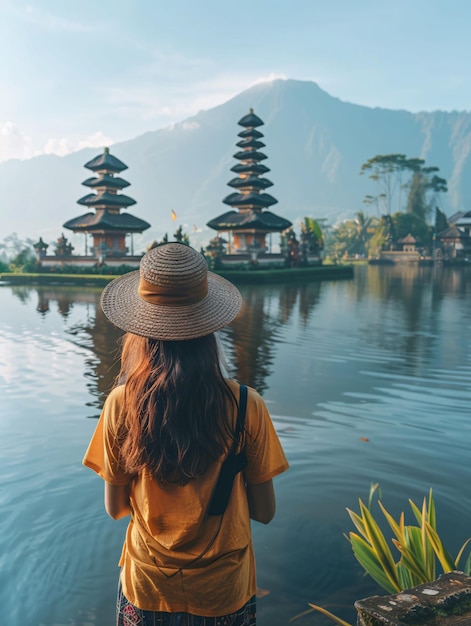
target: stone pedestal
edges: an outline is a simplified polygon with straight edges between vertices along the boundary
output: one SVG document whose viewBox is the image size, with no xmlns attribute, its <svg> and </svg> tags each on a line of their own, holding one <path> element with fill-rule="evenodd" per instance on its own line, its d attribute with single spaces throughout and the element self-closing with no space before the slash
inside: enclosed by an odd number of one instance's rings
<svg viewBox="0 0 471 626">
<path fill-rule="evenodd" d="M 435 581 L 415 587 L 396 595 L 384 596 L 375 596 L 354 602 L 358 613 L 357 626 L 471 626 L 471 578 L 460 572 L 455 571 L 441 576 Z"/>
</svg>

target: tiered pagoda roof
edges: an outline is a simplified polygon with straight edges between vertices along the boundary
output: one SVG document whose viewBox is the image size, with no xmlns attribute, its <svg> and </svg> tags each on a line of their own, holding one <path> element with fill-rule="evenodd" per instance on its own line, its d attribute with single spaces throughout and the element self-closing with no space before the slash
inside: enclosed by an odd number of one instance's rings
<svg viewBox="0 0 471 626">
<path fill-rule="evenodd" d="M 451 226 L 437 234 L 438 239 L 462 239 L 467 240 L 469 237 L 465 232 L 461 230 L 456 226 Z"/>
<path fill-rule="evenodd" d="M 99 155 L 93 159 L 86 163 L 84 167 L 92 171 L 100 173 L 100 172 L 107 173 L 105 172 L 119 173 L 124 170 L 128 168 L 124 163 L 114 156 L 109 152 L 109 148 L 105 148 L 103 154 Z"/>
<path fill-rule="evenodd" d="M 280 232 L 291 226 L 291 222 L 265 209 L 277 203 L 277 199 L 264 191 L 274 184 L 262 175 L 270 171 L 269 168 L 260 162 L 268 158 L 260 149 L 266 147 L 262 140 L 263 134 L 256 129 L 265 123 L 250 109 L 249 113 L 240 119 L 238 124 L 245 128 L 237 135 L 242 139 L 235 144 L 241 149 L 233 155 L 239 162 L 230 169 L 238 175 L 227 184 L 236 190 L 224 198 L 223 202 L 234 209 L 208 222 L 209 227 L 219 231 L 230 230 L 255 230 L 265 232 Z"/>
<path fill-rule="evenodd" d="M 455 222 L 456 226 L 467 226 L 467 227 L 471 226 L 471 211 L 467 211 L 469 212 L 466 212 Z"/>
<path fill-rule="evenodd" d="M 137 203 L 134 199 L 119 192 L 131 184 L 119 176 L 114 176 L 127 168 L 125 164 L 110 153 L 106 147 L 103 154 L 99 155 L 85 164 L 86 168 L 98 175 L 86 179 L 82 184 L 96 192 L 87 194 L 78 200 L 78 204 L 95 209 L 95 212 L 90 212 L 67 221 L 63 226 L 75 232 L 101 232 L 116 231 L 128 233 L 139 233 L 149 228 L 150 224 L 141 219 L 129 214 L 123 214 L 119 211 Z"/>
</svg>

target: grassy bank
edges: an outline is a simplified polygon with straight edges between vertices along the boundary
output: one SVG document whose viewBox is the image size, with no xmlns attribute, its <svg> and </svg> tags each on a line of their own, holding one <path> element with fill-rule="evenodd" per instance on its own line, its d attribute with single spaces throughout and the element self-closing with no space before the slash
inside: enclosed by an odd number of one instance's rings
<svg viewBox="0 0 471 626">
<path fill-rule="evenodd" d="M 40 273 L 2 273 L 0 276 L 0 281 L 10 284 L 19 285 L 79 285 L 96 287 L 103 287 L 117 276 L 111 275 L 92 275 Z"/>
<path fill-rule="evenodd" d="M 279 269 L 235 270 L 220 270 L 216 272 L 236 284 L 259 284 L 293 282 L 305 282 L 315 280 L 348 279 L 353 277 L 353 267 L 349 265 L 327 265 L 323 266 Z M 1 273 L 0 281 L 10 284 L 39 285 L 73 285 L 97 287 L 102 287 L 118 276 L 112 275 L 91 275 L 39 273 Z"/>
<path fill-rule="evenodd" d="M 260 284 L 273 283 L 296 282 L 305 282 L 319 280 L 346 279 L 353 278 L 353 266 L 349 265 L 325 265 L 321 266 L 305 267 L 277 269 L 239 270 L 218 270 L 217 273 L 236 284 Z"/>
</svg>

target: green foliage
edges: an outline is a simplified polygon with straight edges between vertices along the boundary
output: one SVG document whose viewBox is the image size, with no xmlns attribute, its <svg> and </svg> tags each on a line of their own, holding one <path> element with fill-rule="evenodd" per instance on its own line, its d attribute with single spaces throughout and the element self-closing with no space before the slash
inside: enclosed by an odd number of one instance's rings
<svg viewBox="0 0 471 626">
<path fill-rule="evenodd" d="M 391 213 L 395 202 L 400 209 L 401 203 L 401 193 L 403 188 L 402 179 L 404 173 L 408 168 L 407 164 L 408 160 L 405 154 L 390 154 L 386 155 L 377 155 L 371 158 L 361 166 L 360 175 L 368 173 L 370 178 L 376 184 L 377 194 L 366 196 L 364 201 L 366 204 L 375 205 L 377 210 L 377 214 L 384 213 Z"/>
<path fill-rule="evenodd" d="M 392 215 L 392 220 L 394 227 L 396 241 L 407 236 L 410 233 L 418 240 L 421 245 L 426 246 L 430 246 L 432 241 L 433 228 L 428 225 L 422 217 L 414 213 L 407 213 L 397 212 Z"/>
<path fill-rule="evenodd" d="M 466 575 L 470 575 L 471 566 L 470 537 L 465 541 L 454 559 L 438 534 L 435 504 L 431 488 L 428 498 L 424 497 L 421 509 L 409 498 L 409 504 L 416 524 L 406 525 L 403 511 L 397 520 L 390 514 L 382 503 L 378 484 L 372 484 L 367 505 L 359 498 L 359 514 L 347 508 L 348 514 L 356 529 L 345 535 L 350 542 L 355 557 L 366 572 L 388 593 L 394 594 L 434 580 L 441 574 L 461 568 Z M 378 492 L 377 503 L 386 522 L 393 534 L 391 548 L 372 511 L 373 497 Z M 341 626 L 351 626 L 319 605 L 310 604 L 313 610 L 320 611 Z M 467 550 L 468 558 L 462 563 Z"/>
<path fill-rule="evenodd" d="M 182 229 L 182 226 L 180 225 L 177 230 L 174 234 L 175 241 L 182 243 L 186 245 L 190 245 L 190 240 L 188 234 L 184 233 Z"/>
<path fill-rule="evenodd" d="M 378 220 L 369 244 L 369 251 L 370 255 L 377 255 L 384 250 L 392 250 L 395 246 L 396 236 L 394 224 L 390 215 L 384 215 Z"/>
<path fill-rule="evenodd" d="M 440 538 L 437 529 L 436 513 L 432 490 L 430 490 L 428 501 L 424 499 L 420 510 L 411 499 L 409 504 L 418 525 L 405 525 L 403 511 L 397 522 L 386 509 L 378 497 L 378 505 L 394 536 L 391 541 L 399 553 L 399 558 L 396 562 L 378 523 L 374 517 L 370 507 L 365 506 L 360 498 L 359 502 L 360 510 L 359 514 L 347 509 L 348 513 L 358 532 L 350 532 L 348 536 L 355 556 L 366 572 L 389 593 L 398 593 L 404 590 L 436 579 L 438 565 L 444 574 L 458 568 L 471 538 L 466 540 L 458 552 L 457 556 L 453 559 Z M 469 576 L 471 565 L 470 556 L 462 568 Z M 372 485 L 372 491 L 377 490 L 377 485 Z"/>
<path fill-rule="evenodd" d="M 320 256 L 321 251 L 324 247 L 324 243 L 322 229 L 317 221 L 310 217 L 305 217 L 304 221 L 301 225 L 300 246 L 302 263 L 307 265 L 310 254 Z"/>
<path fill-rule="evenodd" d="M 36 262 L 35 255 L 30 246 L 25 246 L 14 256 L 9 266 L 9 270 L 14 273 L 21 272 L 30 272 L 34 271 L 36 266 Z"/>
<path fill-rule="evenodd" d="M 422 172 L 418 171 L 413 173 L 409 189 L 409 193 L 407 201 L 407 213 L 412 214 L 424 220 L 427 218 L 429 212 L 429 208 L 426 202 L 426 198 L 425 177 Z"/>
<path fill-rule="evenodd" d="M 303 232 L 311 233 L 315 238 L 319 246 L 322 246 L 323 240 L 323 235 L 321 227 L 317 221 L 310 217 L 305 217 L 304 222 L 301 227 Z"/>
<path fill-rule="evenodd" d="M 329 250 L 331 255 L 335 260 L 346 256 L 350 257 L 356 255 L 363 256 L 367 256 L 369 249 L 369 243 L 375 231 L 374 227 L 375 223 L 375 219 L 367 217 L 363 211 L 358 211 L 354 219 L 346 220 L 340 224 L 333 230 L 329 244 Z"/>
<path fill-rule="evenodd" d="M 435 233 L 439 233 L 445 230 L 449 227 L 448 221 L 445 214 L 437 207 L 436 206 L 435 213 Z"/>
<path fill-rule="evenodd" d="M 92 266 L 82 266 L 73 264 L 69 265 L 60 265 L 52 267 L 37 267 L 34 261 L 21 266 L 18 266 L 12 263 L 8 266 L 0 261 L 0 272 L 10 272 L 26 274 L 55 275 L 79 276 L 92 275 L 102 276 L 117 275 L 121 275 L 136 269 L 136 267 L 123 264 L 119 266 L 111 266 L 104 264 L 100 265 L 96 264 Z"/>
<path fill-rule="evenodd" d="M 407 190 L 407 211 L 415 214 L 423 219 L 427 218 L 437 203 L 439 194 L 447 192 L 447 181 L 438 175 L 439 167 L 426 166 L 424 160 L 419 158 L 408 158 L 403 154 L 391 154 L 387 155 L 377 155 L 367 161 L 361 166 L 360 175 L 369 174 L 369 178 L 376 184 L 376 195 L 366 195 L 363 203 L 376 207 L 377 215 L 384 213 L 391 214 L 393 210 L 402 211 L 404 194 Z"/>
</svg>

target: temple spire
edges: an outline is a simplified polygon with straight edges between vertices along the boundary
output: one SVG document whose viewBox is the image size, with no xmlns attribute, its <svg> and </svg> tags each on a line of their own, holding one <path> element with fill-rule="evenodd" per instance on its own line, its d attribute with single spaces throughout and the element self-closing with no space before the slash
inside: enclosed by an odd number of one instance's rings
<svg viewBox="0 0 471 626">
<path fill-rule="evenodd" d="M 81 232 L 93 235 L 93 246 L 90 251 L 101 258 L 105 255 L 109 257 L 125 256 L 128 251 L 125 244 L 126 234 L 140 233 L 149 228 L 150 224 L 132 215 L 120 213 L 122 209 L 126 209 L 137 203 L 134 199 L 127 195 L 120 193 L 124 188 L 128 187 L 130 183 L 117 175 L 122 171 L 127 169 L 127 165 L 111 154 L 109 148 L 105 147 L 103 153 L 86 163 L 85 167 L 96 175 L 86 179 L 82 184 L 92 191 L 78 200 L 78 204 L 94 209 L 95 212 L 91 212 L 65 222 L 63 226 L 75 232 Z"/>
<path fill-rule="evenodd" d="M 229 181 L 228 185 L 236 190 L 223 199 L 224 203 L 231 206 L 233 210 L 218 217 L 208 222 L 208 226 L 220 232 L 231 232 L 234 236 L 234 248 L 236 252 L 244 252 L 252 248 L 257 248 L 263 254 L 266 250 L 266 234 L 273 232 L 280 232 L 291 226 L 291 222 L 272 213 L 265 209 L 277 203 L 277 199 L 264 191 L 274 184 L 262 175 L 270 171 L 268 167 L 262 163 L 267 157 L 260 149 L 266 147 L 262 140 L 264 135 L 257 129 L 265 123 L 255 114 L 252 107 L 248 113 L 239 120 L 238 124 L 244 128 L 237 136 L 241 138 L 236 145 L 241 149 L 232 156 L 239 162 L 230 169 L 239 176 Z"/>
</svg>

